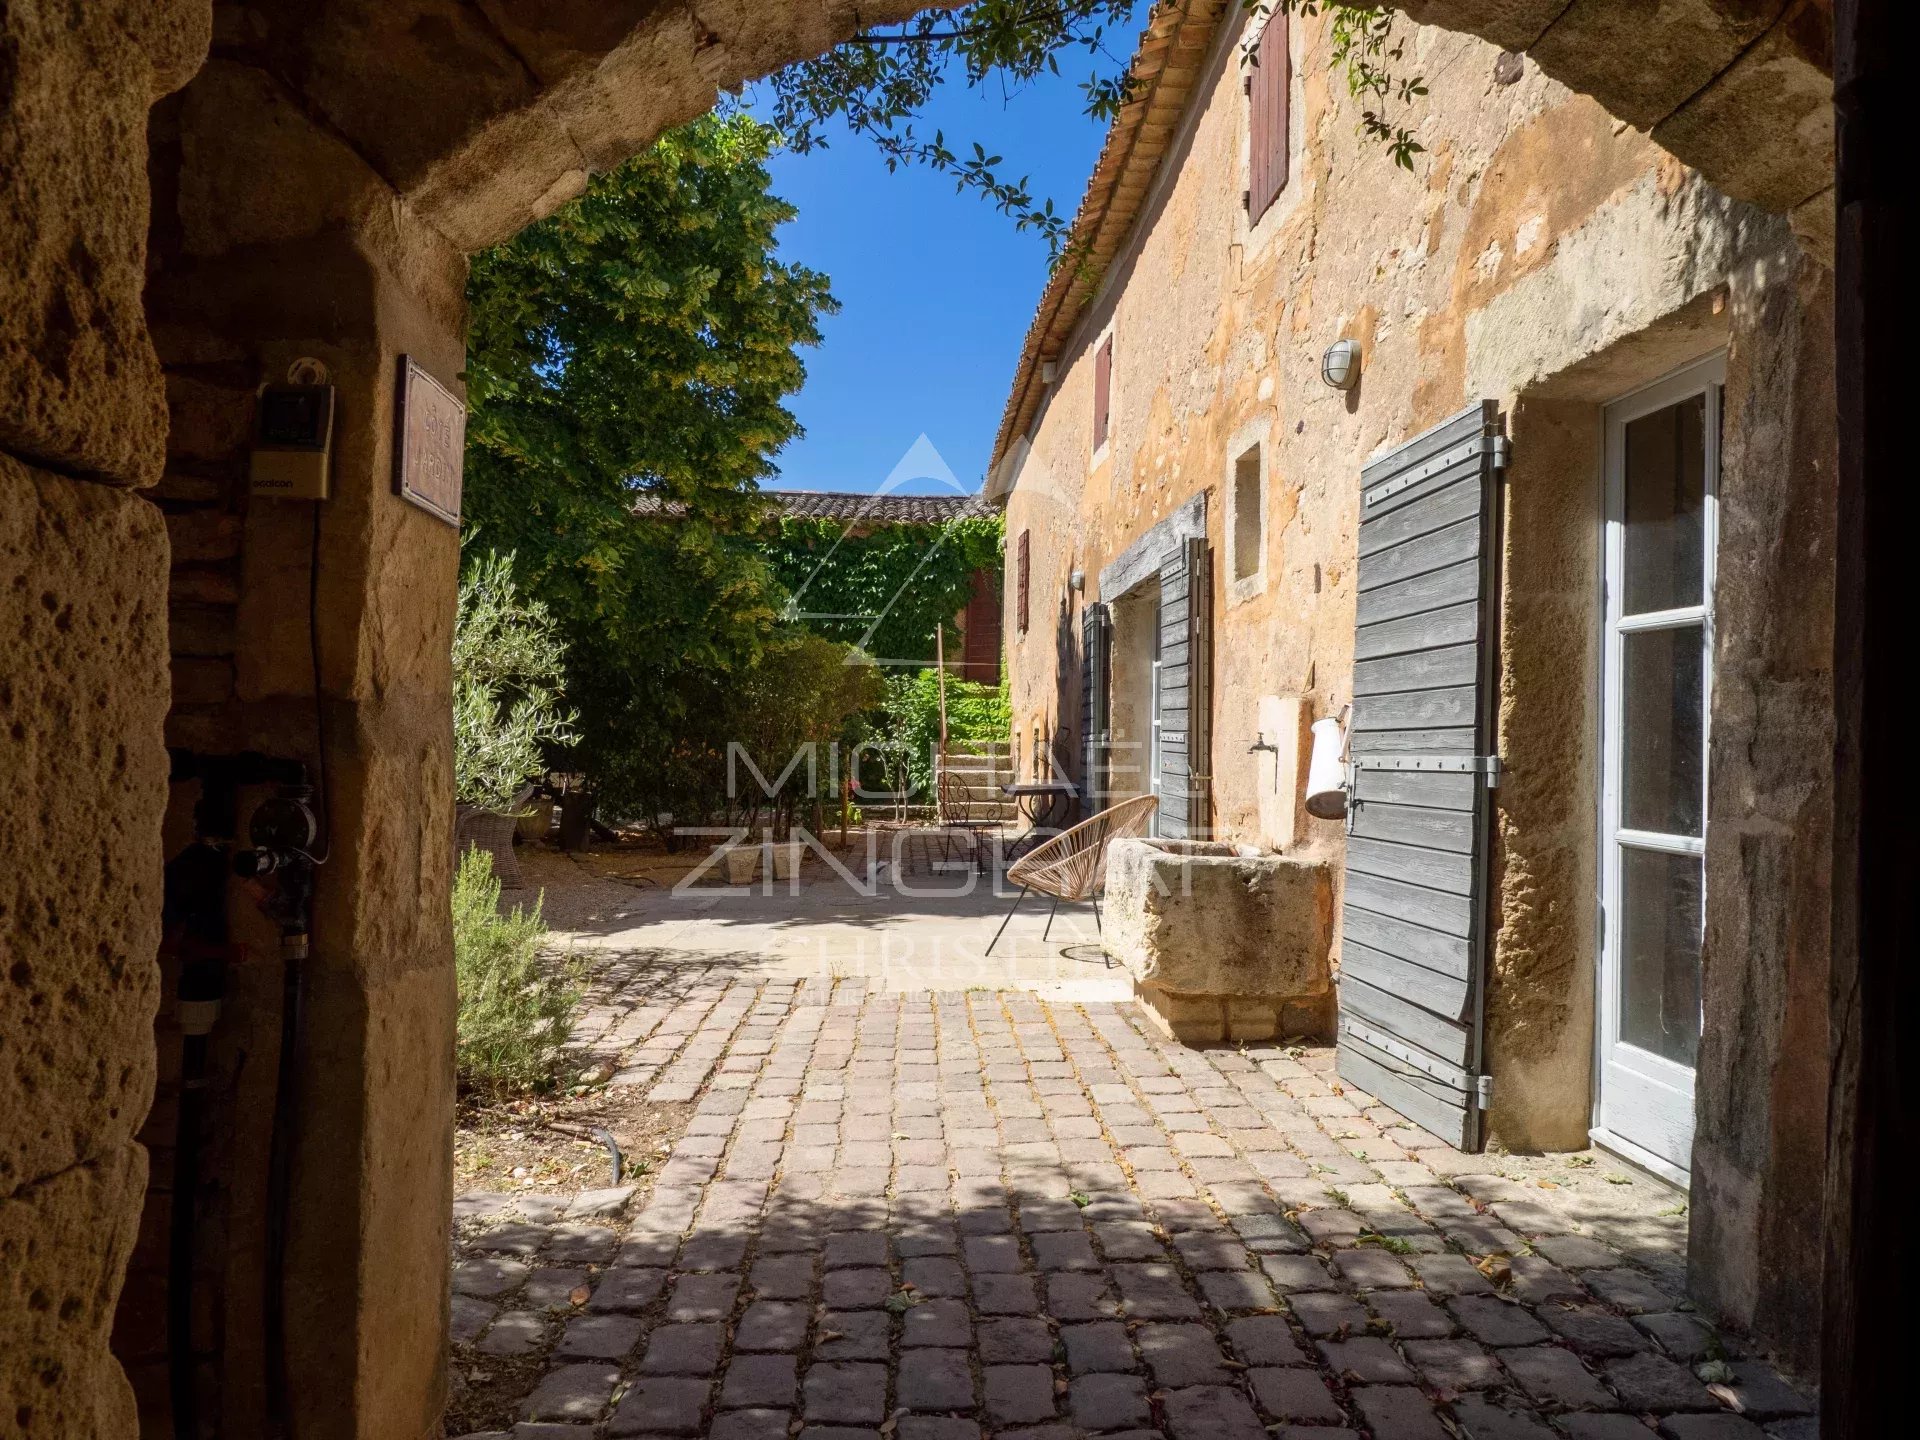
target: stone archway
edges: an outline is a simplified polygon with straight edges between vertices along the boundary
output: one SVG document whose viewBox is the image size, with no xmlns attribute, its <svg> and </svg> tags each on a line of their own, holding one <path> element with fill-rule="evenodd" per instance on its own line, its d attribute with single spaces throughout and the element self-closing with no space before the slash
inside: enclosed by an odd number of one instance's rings
<svg viewBox="0 0 1920 1440">
<path fill-rule="evenodd" d="M 138 1136 L 156 1085 L 161 832 L 170 817 L 165 744 L 209 754 L 254 749 L 315 763 L 321 710 L 336 854 L 317 891 L 289 1264 L 290 1387 L 314 1434 L 424 1436 L 437 1424 L 443 1378 L 451 979 L 445 897 L 450 854 L 447 648 L 457 550 L 452 531 L 391 495 L 392 374 L 402 352 L 452 382 L 462 367 L 464 256 L 539 217 L 727 87 L 921 6 L 906 0 L 805 0 L 778 8 L 745 0 L 328 0 L 122 0 L 78 7 L 28 0 L 0 9 L 0 533 L 0 765 L 19 815 L 0 830 L 0 952 L 11 996 L 0 1022 L 0 1272 L 6 1275 L 0 1402 L 24 1435 L 130 1435 L 136 1403 L 108 1341 L 130 1256 L 126 1333 L 154 1324 L 135 1239 L 149 1176 Z M 1791 214 L 1816 251 L 1830 244 L 1831 90 L 1823 0 L 1699 0 L 1647 10 L 1609 0 L 1405 0 L 1409 15 L 1529 52 L 1546 71 L 1639 125 L 1730 193 Z M 302 355 L 324 360 L 341 390 L 335 492 L 322 517 L 239 495 L 253 390 Z M 267 1044 L 276 1014 L 272 983 L 248 981 L 231 998 L 232 1023 Z M 244 1338 L 259 1310 L 234 1299 L 226 1333 Z M 151 1139 L 175 1095 L 162 1068 Z M 154 1193 L 170 1186 L 164 1151 L 155 1146 Z M 168 840 L 177 845 L 184 794 L 175 791 Z"/>
</svg>

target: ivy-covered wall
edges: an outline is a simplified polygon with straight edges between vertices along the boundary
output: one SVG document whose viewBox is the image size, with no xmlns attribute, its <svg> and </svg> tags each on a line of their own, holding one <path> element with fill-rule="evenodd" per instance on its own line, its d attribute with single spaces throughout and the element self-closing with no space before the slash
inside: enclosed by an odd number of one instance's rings
<svg viewBox="0 0 1920 1440">
<path fill-rule="evenodd" d="M 935 658 L 935 626 L 946 623 L 949 648 L 958 642 L 953 623 L 973 595 L 975 572 L 987 571 L 995 594 L 1000 590 L 1003 526 L 999 515 L 982 515 L 935 523 L 889 523 L 851 534 L 844 520 L 786 515 L 771 524 L 760 545 L 787 597 L 786 617 L 826 637 L 855 645 L 882 662 L 931 665 Z"/>
</svg>

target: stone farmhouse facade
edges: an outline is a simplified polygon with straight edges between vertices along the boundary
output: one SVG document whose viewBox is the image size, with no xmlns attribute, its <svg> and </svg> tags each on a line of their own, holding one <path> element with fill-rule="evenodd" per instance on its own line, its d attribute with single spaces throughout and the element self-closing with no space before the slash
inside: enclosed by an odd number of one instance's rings
<svg viewBox="0 0 1920 1440">
<path fill-rule="evenodd" d="M 1222 841 L 1325 873 L 1333 916 L 1313 916 L 1314 884 L 1274 920 L 1276 948 L 1316 932 L 1335 971 L 1342 1072 L 1454 1142 L 1535 1151 L 1602 1145 L 1688 1191 L 1696 1298 L 1803 1363 L 1817 1340 L 1833 800 L 1834 428 L 1831 271 L 1780 216 L 1729 198 L 1640 130 L 1488 40 L 1397 22 L 1430 93 L 1409 107 L 1422 152 L 1408 170 L 1362 132 L 1323 18 L 1251 16 L 1222 0 L 1186 0 L 1159 10 L 1135 64 L 1142 101 L 1115 125 L 1078 215 L 1072 253 L 1043 296 L 1014 378 L 987 488 L 1007 513 L 1007 649 L 1017 752 L 1025 769 L 1069 775 L 1094 809 L 1133 793 L 1158 792 L 1161 836 Z M 1312 721 L 1347 719 L 1349 818 L 1314 819 L 1303 806 Z M 1218 1041 L 1270 1033 L 1271 1010 L 1237 1027 L 1235 1010 L 1148 996 L 1175 1032 Z M 1359 375 L 1338 389 L 1322 373 L 1341 341 Z"/>
</svg>

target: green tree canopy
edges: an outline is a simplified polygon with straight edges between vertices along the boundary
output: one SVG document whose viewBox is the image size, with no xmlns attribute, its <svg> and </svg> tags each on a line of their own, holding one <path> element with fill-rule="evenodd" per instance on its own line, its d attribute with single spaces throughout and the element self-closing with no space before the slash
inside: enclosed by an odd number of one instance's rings
<svg viewBox="0 0 1920 1440">
<path fill-rule="evenodd" d="M 770 192 L 765 162 L 777 140 L 772 130 L 744 115 L 709 116 L 670 133 L 623 167 L 594 178 L 583 196 L 474 261 L 470 281 L 469 420 L 465 514 L 470 549 L 512 550 L 519 584 L 548 603 L 568 645 L 566 695 L 579 709 L 579 768 L 607 779 L 614 803 L 637 804 L 672 752 L 676 727 L 710 706 L 726 675 L 750 667 L 778 626 L 778 595 L 767 563 L 741 535 L 759 523 L 758 481 L 774 473 L 773 455 L 802 429 L 784 401 L 805 379 L 799 349 L 819 342 L 818 317 L 835 309 L 825 276 L 778 259 L 775 229 L 795 212 Z"/>
</svg>

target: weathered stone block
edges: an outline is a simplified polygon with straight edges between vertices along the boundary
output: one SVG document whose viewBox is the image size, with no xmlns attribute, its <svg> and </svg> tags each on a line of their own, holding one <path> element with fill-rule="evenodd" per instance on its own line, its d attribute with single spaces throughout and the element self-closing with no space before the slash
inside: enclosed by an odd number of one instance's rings
<svg viewBox="0 0 1920 1440">
<path fill-rule="evenodd" d="M 0 1414 L 34 1416 L 23 1433 L 83 1437 L 132 1433 L 132 1397 L 107 1351 L 109 1325 L 140 1211 L 146 1159 L 133 1139 L 152 1095 L 161 876 L 159 838 L 168 771 L 161 735 L 168 691 L 165 623 L 166 541 L 157 509 L 127 493 L 36 471 L 0 454 L 0 590 L 0 768 L 12 799 L 0 846 L 0 1117 L 0 1272 Z"/>
<path fill-rule="evenodd" d="M 229 560 L 239 556 L 243 523 L 238 516 L 212 510 L 194 510 L 166 515 L 165 523 L 173 559 L 177 564 Z"/>
<path fill-rule="evenodd" d="M 1332 912 L 1332 876 L 1326 862 L 1270 854 L 1242 853 L 1226 843 L 1155 840 L 1118 840 L 1110 847 L 1107 876 L 1106 934 L 1109 951 L 1129 969 L 1142 1002 L 1170 1034 L 1188 1043 L 1267 1038 L 1284 1033 L 1292 1002 L 1329 995 Z"/>
<path fill-rule="evenodd" d="M 1612 0 L 1573 0 L 1532 47 L 1529 54 L 1545 71 L 1573 89 L 1592 95 L 1612 114 L 1640 128 L 1652 127 L 1697 93 L 1767 29 L 1782 8 L 1783 0 L 1670 0 L 1655 7 L 1619 5 Z M 1640 63 L 1620 66 L 1617 56 L 1631 52 Z"/>
<path fill-rule="evenodd" d="M 0 1406 L 10 1422 L 9 1434 L 79 1440 L 115 1440 L 138 1432 L 133 1392 L 109 1346 L 126 1263 L 133 1245 L 146 1178 L 145 1154 L 139 1146 L 124 1142 L 99 1156 L 0 1199 L 0 1321 L 8 1340 L 0 1357 Z"/>
<path fill-rule="evenodd" d="M 1402 0 L 1396 7 L 1419 23 L 1472 33 L 1510 50 L 1524 50 L 1533 44 L 1566 6 L 1566 0 Z"/>
<path fill-rule="evenodd" d="M 147 333 L 142 302 L 148 222 L 146 110 L 153 100 L 183 82 L 205 52 L 212 17 L 206 0 L 129 0 L 85 5 L 23 0 L 0 9 L 0 250 L 9 260 L 0 270 L 0 449 L 119 484 L 148 484 L 161 473 L 166 425 L 160 369 Z"/>
<path fill-rule="evenodd" d="M 1794 0 L 1776 24 L 1703 89 L 1651 130 L 1653 140 L 1710 177 L 1720 191 L 1776 212 L 1788 212 L 1832 185 L 1834 158 L 1834 125 L 1830 12 L 1815 0 Z M 1775 143 L 1754 143 L 1762 135 Z"/>
</svg>

